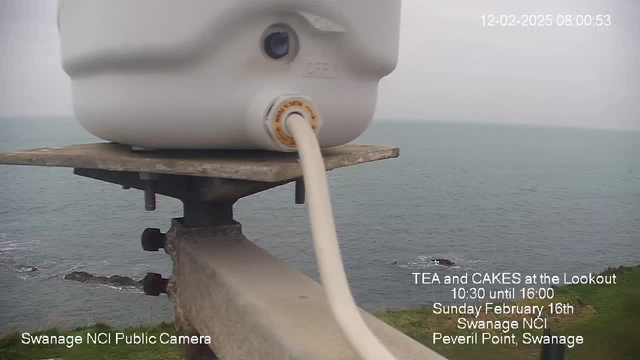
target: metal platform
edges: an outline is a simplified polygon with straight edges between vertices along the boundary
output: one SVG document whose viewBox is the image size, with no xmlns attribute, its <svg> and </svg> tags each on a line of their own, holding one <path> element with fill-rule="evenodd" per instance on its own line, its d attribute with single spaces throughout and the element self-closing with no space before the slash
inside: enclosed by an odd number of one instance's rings
<svg viewBox="0 0 640 360">
<path fill-rule="evenodd" d="M 129 146 L 111 143 L 95 143 L 91 144 L 44 148 L 0 153 L 0 164 L 64 167 L 116 171 L 153 173 L 268 182 L 280 182 L 302 177 L 301 169 L 297 161 L 297 154 L 266 151 L 226 150 L 198 151 L 184 151 L 132 152 Z M 400 151 L 397 147 L 362 145 L 344 145 L 337 147 L 324 149 L 325 166 L 328 170 L 385 159 L 398 157 Z"/>
</svg>

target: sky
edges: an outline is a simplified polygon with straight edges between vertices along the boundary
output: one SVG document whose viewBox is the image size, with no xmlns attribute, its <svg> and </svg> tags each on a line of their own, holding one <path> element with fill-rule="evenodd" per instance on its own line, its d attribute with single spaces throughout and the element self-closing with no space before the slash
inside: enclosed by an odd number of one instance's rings
<svg viewBox="0 0 640 360">
<path fill-rule="evenodd" d="M 640 128 L 640 0 L 403 0 L 399 60 L 396 70 L 380 82 L 376 119 L 483 122 L 612 128 Z M 0 116 L 62 116 L 71 114 L 70 81 L 60 66 L 58 34 L 56 24 L 56 2 L 52 0 L 0 0 Z M 520 21 L 522 15 L 548 15 L 552 15 L 554 25 L 547 27 L 484 27 L 482 16 L 512 15 Z M 591 15 L 610 15 L 610 25 L 605 27 L 575 27 L 558 26 L 557 15 Z"/>
</svg>

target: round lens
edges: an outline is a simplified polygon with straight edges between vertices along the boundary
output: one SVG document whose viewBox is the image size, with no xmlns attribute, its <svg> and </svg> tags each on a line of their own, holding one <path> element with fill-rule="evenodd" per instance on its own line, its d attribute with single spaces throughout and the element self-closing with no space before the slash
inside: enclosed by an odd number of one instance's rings
<svg viewBox="0 0 640 360">
<path fill-rule="evenodd" d="M 279 59 L 285 56 L 289 53 L 290 45 L 289 38 L 289 34 L 286 32 L 275 32 L 268 35 L 264 40 L 264 50 L 268 56 L 274 59 Z"/>
</svg>

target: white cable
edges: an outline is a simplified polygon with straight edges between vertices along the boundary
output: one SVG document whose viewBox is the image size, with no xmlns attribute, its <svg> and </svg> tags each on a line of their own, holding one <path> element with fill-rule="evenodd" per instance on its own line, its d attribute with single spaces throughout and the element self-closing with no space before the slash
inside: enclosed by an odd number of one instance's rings
<svg viewBox="0 0 640 360">
<path fill-rule="evenodd" d="M 367 360 L 396 360 L 394 356 L 384 347 L 366 325 L 354 300 L 350 291 L 344 269 L 336 232 L 324 164 L 317 139 L 307 120 L 298 114 L 291 114 L 286 118 L 285 127 L 295 140 L 302 166 L 314 243 L 321 279 L 333 314 L 344 335 L 361 358 Z"/>
</svg>

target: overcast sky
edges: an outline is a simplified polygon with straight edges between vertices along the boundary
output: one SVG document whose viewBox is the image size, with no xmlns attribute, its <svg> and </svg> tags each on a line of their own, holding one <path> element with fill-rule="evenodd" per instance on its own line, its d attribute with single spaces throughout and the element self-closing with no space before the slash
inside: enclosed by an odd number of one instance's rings
<svg viewBox="0 0 640 360">
<path fill-rule="evenodd" d="M 376 118 L 385 119 L 497 122 L 617 128 L 640 128 L 640 0 L 403 0 L 399 64 L 394 73 L 381 82 Z M 60 66 L 54 0 L 0 0 L 0 116 L 71 115 L 69 81 Z M 607 27 L 483 27 L 481 15 L 498 15 L 552 14 L 555 21 L 557 15 L 611 15 L 611 25 Z"/>
</svg>

